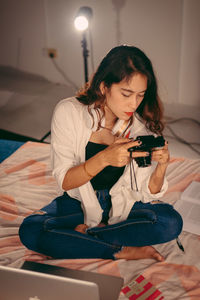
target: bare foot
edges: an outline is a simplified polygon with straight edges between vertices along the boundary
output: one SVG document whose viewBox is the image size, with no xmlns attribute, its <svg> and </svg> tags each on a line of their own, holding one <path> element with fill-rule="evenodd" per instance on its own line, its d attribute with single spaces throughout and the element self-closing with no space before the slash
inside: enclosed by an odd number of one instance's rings
<svg viewBox="0 0 200 300">
<path fill-rule="evenodd" d="M 85 234 L 88 227 L 86 224 L 81 224 L 77 225 L 74 229 L 74 230 L 79 232 Z"/>
<path fill-rule="evenodd" d="M 164 261 L 164 257 L 157 251 L 151 246 L 146 246 L 142 247 L 125 247 L 119 252 L 115 254 L 114 253 L 115 258 L 119 259 L 134 260 L 147 258 L 151 258 L 155 259 L 159 261 Z"/>
</svg>

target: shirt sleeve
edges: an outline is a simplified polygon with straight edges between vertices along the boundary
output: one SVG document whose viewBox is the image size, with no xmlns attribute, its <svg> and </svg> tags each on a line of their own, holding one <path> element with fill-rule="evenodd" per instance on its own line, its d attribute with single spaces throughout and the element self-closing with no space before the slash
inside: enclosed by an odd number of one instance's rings
<svg viewBox="0 0 200 300">
<path fill-rule="evenodd" d="M 67 103 L 67 98 L 57 104 L 53 114 L 51 126 L 51 160 L 53 172 L 53 176 L 54 176 L 60 188 L 63 192 L 62 186 L 63 180 L 66 173 L 68 169 L 72 167 L 76 164 L 75 155 L 75 138 L 74 140 L 75 134 L 75 130 L 73 124 L 74 123 L 73 116 L 73 107 L 71 103 Z"/>
<path fill-rule="evenodd" d="M 138 180 L 139 190 L 141 191 L 143 198 L 143 202 L 149 202 L 155 199 L 158 199 L 162 197 L 167 190 L 168 186 L 168 183 L 165 175 L 164 179 L 163 184 L 161 189 L 160 192 L 154 194 L 152 193 L 151 192 L 149 188 L 149 181 L 152 174 L 155 168 L 155 164 L 153 167 L 151 164 L 151 166 L 144 168 L 140 168 L 138 167 L 137 171 L 137 175 L 136 175 Z"/>
</svg>

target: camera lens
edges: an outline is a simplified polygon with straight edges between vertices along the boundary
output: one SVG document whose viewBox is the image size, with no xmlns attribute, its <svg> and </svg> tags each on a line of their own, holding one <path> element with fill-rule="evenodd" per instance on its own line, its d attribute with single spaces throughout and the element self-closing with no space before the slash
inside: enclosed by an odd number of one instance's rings
<svg viewBox="0 0 200 300">
<path fill-rule="evenodd" d="M 135 160 L 137 163 L 139 167 L 147 167 L 151 165 L 151 152 L 150 155 L 146 157 L 141 157 L 135 158 Z"/>
</svg>

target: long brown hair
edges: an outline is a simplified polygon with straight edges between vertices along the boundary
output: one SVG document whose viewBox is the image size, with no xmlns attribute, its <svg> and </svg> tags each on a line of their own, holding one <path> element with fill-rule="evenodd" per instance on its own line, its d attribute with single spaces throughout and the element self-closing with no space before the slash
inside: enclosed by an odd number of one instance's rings
<svg viewBox="0 0 200 300">
<path fill-rule="evenodd" d="M 144 98 L 136 112 L 144 121 L 146 128 L 157 134 L 162 134 L 164 127 L 162 119 L 163 117 L 163 110 L 157 90 L 157 82 L 150 59 L 138 47 L 123 45 L 114 48 L 104 57 L 90 81 L 77 93 L 76 98 L 82 103 L 89 106 L 95 104 L 94 108 L 102 108 L 105 98 L 102 94 L 100 89 L 100 85 L 103 81 L 105 86 L 109 89 L 114 83 L 118 83 L 123 80 L 129 80 L 134 74 L 139 73 L 145 75 L 147 78 L 147 89 Z"/>
</svg>

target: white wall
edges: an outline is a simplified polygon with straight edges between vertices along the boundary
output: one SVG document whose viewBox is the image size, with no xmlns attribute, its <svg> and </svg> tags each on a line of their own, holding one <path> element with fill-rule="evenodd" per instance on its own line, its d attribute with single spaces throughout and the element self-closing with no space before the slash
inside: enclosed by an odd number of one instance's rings
<svg viewBox="0 0 200 300">
<path fill-rule="evenodd" d="M 200 0 L 184 0 L 183 13 L 182 33 L 181 50 L 180 59 L 181 65 L 180 63 L 179 92 L 179 102 L 186 104 L 192 104 L 200 107 Z"/>
<path fill-rule="evenodd" d="M 199 87 L 198 78 L 199 74 L 200 46 L 199 36 L 200 20 L 199 16 L 200 0 L 80 0 L 0 0 L 0 65 L 9 65 L 30 72 L 42 75 L 54 82 L 66 82 L 46 54 L 45 48 L 49 47 L 58 49 L 58 55 L 56 62 L 74 84 L 81 86 L 84 82 L 82 50 L 80 46 L 81 35 L 74 30 L 73 19 L 80 6 L 91 6 L 94 16 L 91 29 L 93 38 L 94 62 L 96 66 L 111 47 L 122 43 L 136 45 L 145 51 L 152 61 L 158 78 L 161 97 L 166 103 L 187 103 L 190 95 L 190 105 L 197 105 L 199 101 Z"/>
</svg>

